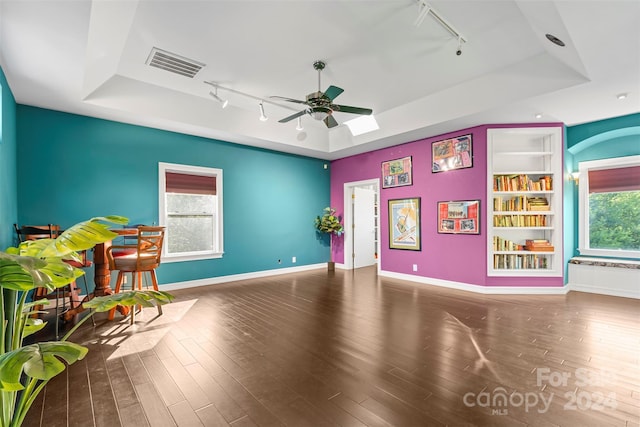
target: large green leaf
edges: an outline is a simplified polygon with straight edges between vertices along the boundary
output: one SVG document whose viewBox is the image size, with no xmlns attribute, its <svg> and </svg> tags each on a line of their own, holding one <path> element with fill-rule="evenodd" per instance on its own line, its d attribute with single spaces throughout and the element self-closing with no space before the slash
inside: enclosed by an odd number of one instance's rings
<svg viewBox="0 0 640 427">
<path fill-rule="evenodd" d="M 97 244 L 111 240 L 117 236 L 117 233 L 109 230 L 109 225 L 102 223 L 105 222 L 123 225 L 128 223 L 128 218 L 120 216 L 95 217 L 89 220 L 78 223 L 66 230 L 56 239 L 54 245 L 50 245 L 43 249 L 42 256 L 46 257 L 53 256 L 64 256 L 72 252 L 76 252 L 89 249 Z"/>
<path fill-rule="evenodd" d="M 47 287 L 51 281 L 49 277 L 41 273 L 39 269 L 47 265 L 45 261 L 29 257 L 24 257 L 17 255 L 13 255 L 0 252 L 0 287 L 20 291 L 28 291 L 38 286 Z"/>
<path fill-rule="evenodd" d="M 110 310 L 119 305 L 129 306 L 140 305 L 144 307 L 151 307 L 157 304 L 163 305 L 171 302 L 174 296 L 164 291 L 146 290 L 140 291 L 130 291 L 94 298 L 88 302 L 82 303 L 84 307 L 93 309 L 98 312 L 102 312 Z"/>
<path fill-rule="evenodd" d="M 42 287 L 52 290 L 66 285 L 72 282 L 85 273 L 81 270 L 73 267 L 59 258 L 49 258 L 45 260 L 26 256 L 6 254 L 0 252 L 0 286 L 9 289 L 23 291 L 27 291 L 37 287 Z"/>
<path fill-rule="evenodd" d="M 60 358 L 68 364 L 72 364 L 83 358 L 88 352 L 87 348 L 71 342 L 54 341 L 32 344 L 0 355 L 0 391 L 16 391 L 25 388 L 20 382 L 23 371 L 27 376 L 40 380 L 48 380 L 65 370 L 65 365 Z"/>
</svg>

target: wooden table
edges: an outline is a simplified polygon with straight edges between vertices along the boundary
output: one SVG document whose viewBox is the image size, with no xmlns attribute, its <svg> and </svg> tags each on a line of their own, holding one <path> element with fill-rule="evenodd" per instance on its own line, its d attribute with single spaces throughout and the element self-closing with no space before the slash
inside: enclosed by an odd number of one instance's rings
<svg viewBox="0 0 640 427">
<path fill-rule="evenodd" d="M 64 321 L 70 321 L 78 314 L 85 310 L 83 302 L 88 301 L 95 297 L 100 296 L 111 295 L 114 293 L 110 286 L 111 278 L 111 273 L 109 266 L 107 255 L 107 250 L 112 244 L 112 240 L 107 242 L 96 244 L 94 248 L 93 262 L 94 266 L 94 280 L 95 286 L 94 291 L 88 294 L 77 307 L 72 308 L 63 314 Z M 133 235 L 137 235 L 139 229 L 135 228 L 124 228 L 120 229 L 110 230 L 122 236 Z M 129 312 L 129 307 L 123 306 L 117 306 L 117 310 L 125 317 Z"/>
</svg>

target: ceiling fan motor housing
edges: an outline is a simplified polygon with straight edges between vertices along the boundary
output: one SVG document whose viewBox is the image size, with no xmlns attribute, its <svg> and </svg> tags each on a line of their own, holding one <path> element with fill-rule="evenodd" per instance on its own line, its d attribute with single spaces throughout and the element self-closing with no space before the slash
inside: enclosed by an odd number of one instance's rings
<svg viewBox="0 0 640 427">
<path fill-rule="evenodd" d="M 330 105 L 331 101 L 325 97 L 324 93 L 320 91 L 316 91 L 318 92 L 314 92 L 307 95 L 306 98 L 307 103 L 317 105 Z"/>
</svg>

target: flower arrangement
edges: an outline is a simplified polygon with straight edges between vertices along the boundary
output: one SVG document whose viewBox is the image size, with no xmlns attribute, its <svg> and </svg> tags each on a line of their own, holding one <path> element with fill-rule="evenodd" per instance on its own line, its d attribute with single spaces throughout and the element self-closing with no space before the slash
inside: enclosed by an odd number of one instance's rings
<svg viewBox="0 0 640 427">
<path fill-rule="evenodd" d="M 336 215 L 336 210 L 330 207 L 326 207 L 323 211 L 324 212 L 322 216 L 317 216 L 315 220 L 315 226 L 317 230 L 324 233 L 333 234 L 339 236 L 344 233 L 344 228 L 340 221 L 341 221 L 341 217 Z"/>
</svg>

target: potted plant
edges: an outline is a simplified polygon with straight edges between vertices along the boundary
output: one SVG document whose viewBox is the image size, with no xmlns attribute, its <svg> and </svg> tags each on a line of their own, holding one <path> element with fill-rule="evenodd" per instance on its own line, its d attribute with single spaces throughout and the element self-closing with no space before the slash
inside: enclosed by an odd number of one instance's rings
<svg viewBox="0 0 640 427">
<path fill-rule="evenodd" d="M 318 232 L 329 235 L 330 251 L 330 260 L 328 264 L 328 270 L 331 271 L 335 270 L 335 264 L 333 260 L 333 238 L 341 236 L 344 232 L 344 228 L 341 222 L 341 217 L 336 214 L 336 209 L 329 207 L 323 209 L 323 214 L 316 217 L 315 222 L 315 226 Z"/>
<path fill-rule="evenodd" d="M 117 236 L 104 222 L 116 224 L 127 224 L 127 218 L 116 216 L 108 216 L 88 220 L 72 226 L 55 239 L 45 239 L 23 242 L 0 253 L 0 290 L 2 327 L 0 331 L 0 401 L 1 405 L 0 426 L 17 427 L 21 425 L 27 412 L 37 396 L 51 378 L 64 371 L 67 366 L 83 358 L 89 350 L 85 347 L 69 341 L 69 336 L 96 311 L 106 311 L 118 305 L 126 306 L 164 304 L 172 300 L 172 295 L 161 291 L 132 291 L 96 298 L 83 304 L 95 310 L 79 321 L 60 341 L 38 342 L 28 345 L 24 345 L 24 339 L 44 328 L 46 322 L 31 315 L 35 313 L 35 307 L 48 304 L 46 299 L 28 302 L 28 296 L 36 287 L 44 287 L 51 291 L 69 284 L 84 274 L 83 270 L 74 267 L 63 260 L 78 259 L 78 252 L 89 249 L 97 244 L 111 240 Z"/>
</svg>

